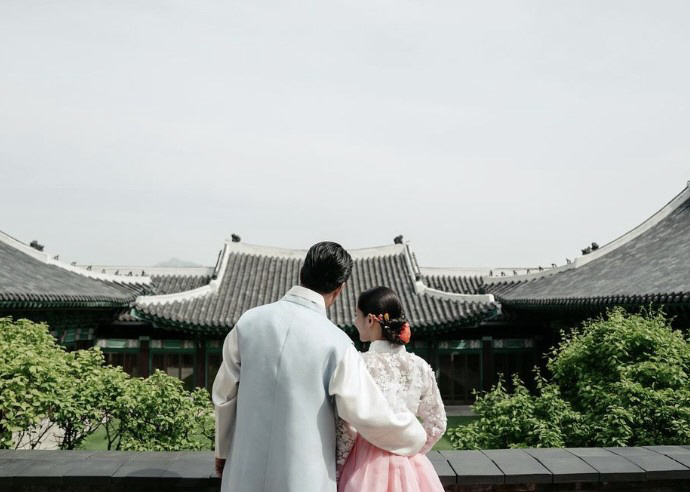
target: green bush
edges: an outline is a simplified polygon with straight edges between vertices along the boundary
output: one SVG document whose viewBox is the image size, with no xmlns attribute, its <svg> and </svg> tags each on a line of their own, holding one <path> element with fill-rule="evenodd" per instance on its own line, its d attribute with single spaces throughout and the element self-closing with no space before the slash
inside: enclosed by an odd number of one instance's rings
<svg viewBox="0 0 690 492">
<path fill-rule="evenodd" d="M 489 393 L 478 395 L 474 408 L 479 418 L 474 424 L 451 430 L 451 442 L 456 449 L 523 447 L 597 446 L 636 446 L 659 444 L 678 444 L 690 442 L 690 346 L 679 331 L 673 331 L 661 312 L 629 314 L 619 307 L 607 312 L 606 317 L 585 322 L 582 327 L 562 336 L 562 343 L 551 352 L 546 366 L 552 375 L 550 382 L 535 373 L 537 391 L 531 395 L 518 378 L 513 379 L 515 389 L 511 394 L 506 391 L 502 379 Z"/>
<path fill-rule="evenodd" d="M 52 426 L 48 420 L 65 396 L 64 391 L 67 380 L 68 369 L 63 350 L 58 346 L 45 325 L 25 320 L 13 321 L 9 318 L 0 318 L 0 448 L 15 448 L 20 440 L 26 440 L 31 448 L 35 447 L 51 432 Z"/>
<path fill-rule="evenodd" d="M 119 367 L 104 366 L 104 357 L 98 348 L 68 352 L 58 345 L 45 324 L 39 324 L 26 320 L 13 321 L 9 318 L 0 318 L 0 448 L 16 448 L 22 440 L 34 449 L 58 428 L 58 445 L 60 449 L 75 449 L 102 425 L 105 429 L 108 449 L 150 450 L 208 449 L 213 441 L 213 409 L 207 390 L 199 388 L 192 392 L 185 391 L 181 381 L 158 371 L 148 378 L 131 378 Z"/>
<path fill-rule="evenodd" d="M 195 438 L 195 435 L 204 423 L 204 415 L 213 414 L 206 390 L 199 389 L 192 395 L 183 388 L 183 382 L 157 370 L 149 377 L 145 379 L 138 378 L 132 379 L 119 400 L 120 407 L 117 416 L 121 433 L 120 449 L 142 451 L 146 450 L 159 451 L 182 450 L 193 450 L 208 448 L 207 444 Z"/>
<path fill-rule="evenodd" d="M 66 352 L 61 354 L 67 369 L 62 381 L 62 385 L 58 390 L 59 395 L 52 411 L 47 417 L 63 431 L 58 440 L 59 449 L 76 449 L 83 441 L 87 437 L 102 425 L 104 418 L 103 403 L 106 396 L 105 379 L 107 368 L 104 367 L 104 356 L 98 348 Z"/>
</svg>

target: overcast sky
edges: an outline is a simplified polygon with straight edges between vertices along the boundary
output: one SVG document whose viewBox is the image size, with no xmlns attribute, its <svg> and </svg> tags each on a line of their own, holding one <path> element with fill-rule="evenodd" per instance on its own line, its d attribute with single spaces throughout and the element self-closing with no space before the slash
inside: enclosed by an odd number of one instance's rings
<svg viewBox="0 0 690 492">
<path fill-rule="evenodd" d="M 88 264 L 150 265 L 174 257 L 213 266 L 224 239 L 236 232 L 247 243 L 303 248 L 326 238 L 353 249 L 388 244 L 402 233 L 423 266 L 532 266 L 566 262 L 593 240 L 603 244 L 633 228 L 681 192 L 690 176 L 690 1 L 513 1 L 505 2 L 406 0 L 289 1 L 176 1 L 170 0 L 62 1 L 0 0 L 0 230 L 26 242 L 36 239 L 64 260 Z"/>
</svg>

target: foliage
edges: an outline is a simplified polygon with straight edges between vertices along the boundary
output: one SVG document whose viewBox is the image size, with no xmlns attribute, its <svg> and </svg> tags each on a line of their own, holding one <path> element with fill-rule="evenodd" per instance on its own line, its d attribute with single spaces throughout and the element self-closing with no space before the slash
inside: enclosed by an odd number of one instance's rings
<svg viewBox="0 0 690 492">
<path fill-rule="evenodd" d="M 468 426 L 461 426 L 449 430 L 450 439 L 455 449 L 495 449 L 521 447 L 563 447 L 569 439 L 569 444 L 582 443 L 586 433 L 582 415 L 573 409 L 569 403 L 561 398 L 557 385 L 547 384 L 537 372 L 536 377 L 538 395 L 534 397 L 516 375 L 512 380 L 514 389 L 512 393 L 507 392 L 502 376 L 490 392 L 478 396 L 473 409 L 481 417 Z"/>
<path fill-rule="evenodd" d="M 631 316 L 619 308 L 608 312 L 608 318 L 586 322 L 582 329 L 565 336 L 559 348 L 553 351 L 548 363 L 554 381 L 561 389 L 565 398 L 585 416 L 592 430 L 590 440 L 591 445 L 627 445 L 680 444 L 690 442 L 690 346 L 681 333 L 673 330 L 660 311 Z"/>
<path fill-rule="evenodd" d="M 62 353 L 67 367 L 67 372 L 60 390 L 60 397 L 50 418 L 63 432 L 57 434 L 58 445 L 60 449 L 76 449 L 88 435 L 92 434 L 103 422 L 103 403 L 106 396 L 104 357 L 98 348 Z"/>
<path fill-rule="evenodd" d="M 605 317 L 585 322 L 582 327 L 562 336 L 562 343 L 550 353 L 547 365 L 553 380 L 547 381 L 536 372 L 537 392 L 532 396 L 518 378 L 513 379 L 515 389 L 511 394 L 506 391 L 502 380 L 488 393 L 478 396 L 474 408 L 480 418 L 468 427 L 451 429 L 451 441 L 457 449 L 521 447 L 600 446 L 633 446 L 687 443 L 690 439 L 690 346 L 679 331 L 673 331 L 661 312 L 626 313 L 622 308 L 614 308 Z"/>
<path fill-rule="evenodd" d="M 104 357 L 98 348 L 68 352 L 58 346 L 45 324 L 39 324 L 26 320 L 13 321 L 9 318 L 0 318 L 0 448 L 14 448 L 24 442 L 34 449 L 54 430 L 60 449 L 74 449 L 99 428 L 104 427 L 109 449 L 156 450 L 208 449 L 213 439 L 213 409 L 206 389 L 197 388 L 194 392 L 185 391 L 181 381 L 157 370 L 150 378 L 131 378 L 119 367 L 104 366 Z"/>
<path fill-rule="evenodd" d="M 191 395 L 184 389 L 182 381 L 157 370 L 147 379 L 136 378 L 131 380 L 121 398 L 118 416 L 121 436 L 120 448 L 126 450 L 146 450 L 163 451 L 189 449 L 204 449 L 204 444 L 193 438 L 199 424 L 196 419 L 205 412 L 210 412 L 208 395 L 205 390 L 198 389 L 196 394 Z"/>
<path fill-rule="evenodd" d="M 50 334 L 46 325 L 24 320 L 13 321 L 9 318 L 0 318 L 0 448 L 16 448 L 21 441 L 26 441 L 29 447 L 34 448 L 47 436 L 53 427 L 49 420 L 54 410 L 61 401 L 67 376 L 67 368 L 62 350 Z"/>
</svg>

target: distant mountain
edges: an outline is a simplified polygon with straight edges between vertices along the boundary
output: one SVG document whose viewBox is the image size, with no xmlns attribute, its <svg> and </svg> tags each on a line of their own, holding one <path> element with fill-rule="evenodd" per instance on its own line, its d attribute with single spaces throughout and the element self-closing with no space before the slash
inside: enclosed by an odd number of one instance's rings
<svg viewBox="0 0 690 492">
<path fill-rule="evenodd" d="M 170 258 L 172 259 L 154 265 L 154 267 L 200 267 L 203 266 L 193 262 L 177 259 L 179 258 Z"/>
</svg>

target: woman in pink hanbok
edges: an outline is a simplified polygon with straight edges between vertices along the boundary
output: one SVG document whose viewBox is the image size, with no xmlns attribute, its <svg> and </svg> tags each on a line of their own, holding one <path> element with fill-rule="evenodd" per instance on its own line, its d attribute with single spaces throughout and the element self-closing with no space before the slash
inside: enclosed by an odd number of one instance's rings
<svg viewBox="0 0 690 492">
<path fill-rule="evenodd" d="M 362 357 L 371 375 L 395 412 L 410 411 L 422 419 L 422 424 L 427 433 L 427 442 L 419 453 L 410 457 L 396 455 L 376 447 L 365 440 L 347 422 L 338 419 L 337 452 L 338 492 L 443 492 L 443 487 L 431 463 L 425 455 L 441 437 L 446 429 L 446 416 L 433 371 L 423 359 L 406 351 L 405 344 L 409 342 L 411 334 L 410 326 L 405 318 L 399 298 L 394 291 L 386 287 L 377 287 L 364 292 L 359 296 L 355 317 L 355 324 L 361 340 L 371 342 L 369 349 Z"/>
</svg>

